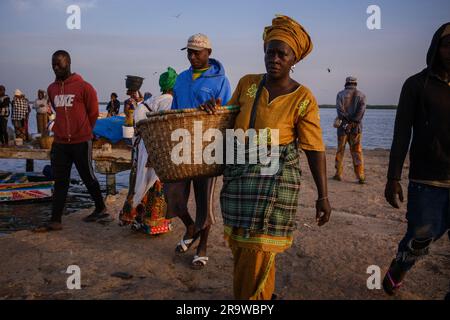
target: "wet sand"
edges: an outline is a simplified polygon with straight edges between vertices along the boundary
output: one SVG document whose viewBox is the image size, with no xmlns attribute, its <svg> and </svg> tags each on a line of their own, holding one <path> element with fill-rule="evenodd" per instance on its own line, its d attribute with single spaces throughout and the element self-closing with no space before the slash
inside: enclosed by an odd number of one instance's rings
<svg viewBox="0 0 450 320">
<path fill-rule="evenodd" d="M 218 196 L 215 205 L 218 221 L 213 227 L 210 237 L 208 254 L 210 259 L 205 269 L 200 271 L 193 270 L 189 267 L 196 250 L 192 249 L 184 255 L 176 255 L 173 248 L 185 232 L 182 223 L 176 220 L 174 232 L 156 237 L 150 237 L 118 226 L 117 217 L 127 191 L 123 189 L 117 197 L 109 199 L 109 206 L 115 220 L 107 224 L 86 224 L 80 220 L 90 210 L 82 210 L 64 218 L 64 231 L 50 234 L 35 234 L 27 230 L 0 236 L 0 299 L 172 299 L 189 300 L 206 299 L 211 300 L 232 299 L 232 255 L 224 243 Z M 443 299 L 448 289 L 450 278 L 450 243 L 447 236 L 434 244 L 430 256 L 418 263 L 408 277 L 400 294 L 394 298 L 387 297 L 382 290 L 369 290 L 365 284 L 369 276 L 366 272 L 369 266 L 378 264 L 383 275 L 396 252 L 396 248 L 406 229 L 405 203 L 400 211 L 389 207 L 384 200 L 383 194 L 389 153 L 383 150 L 365 151 L 367 185 L 360 186 L 354 178 L 349 154 L 347 152 L 344 182 L 337 182 L 329 179 L 329 195 L 333 210 L 332 218 L 329 224 L 321 228 L 314 224 L 315 216 L 314 203 L 316 196 L 313 179 L 302 156 L 303 180 L 298 217 L 298 226 L 293 247 L 277 257 L 277 275 L 276 290 L 281 299 Z M 69 265 L 78 265 L 81 269 L 82 290 L 68 290 L 65 283 L 69 275 L 65 273 Z M 329 178 L 334 174 L 334 149 L 327 152 Z M 129 281 L 110 276 L 116 272 L 125 272 L 133 276 Z M 219 178 L 217 197 L 222 184 Z M 402 184 L 406 190 L 406 174 Z M 191 198 L 190 209 L 195 204 Z"/>
</svg>

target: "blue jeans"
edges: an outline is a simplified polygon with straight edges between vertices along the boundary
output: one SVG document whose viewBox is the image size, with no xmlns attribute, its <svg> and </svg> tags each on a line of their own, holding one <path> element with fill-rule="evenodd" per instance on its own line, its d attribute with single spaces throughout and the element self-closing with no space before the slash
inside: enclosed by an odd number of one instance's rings
<svg viewBox="0 0 450 320">
<path fill-rule="evenodd" d="M 404 271 L 409 271 L 419 259 L 427 255 L 431 244 L 439 239 L 447 232 L 450 239 L 450 200 L 450 189 L 435 187 L 427 185 L 410 182 L 408 189 L 408 200 L 406 217 L 408 221 L 407 233 L 399 245 L 396 261 Z"/>
</svg>

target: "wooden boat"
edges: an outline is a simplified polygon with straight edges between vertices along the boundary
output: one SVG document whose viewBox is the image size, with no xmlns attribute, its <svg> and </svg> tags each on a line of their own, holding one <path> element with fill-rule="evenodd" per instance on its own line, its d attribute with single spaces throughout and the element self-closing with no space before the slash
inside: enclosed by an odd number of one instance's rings
<svg viewBox="0 0 450 320">
<path fill-rule="evenodd" d="M 34 173 L 20 173 L 0 172 L 0 203 L 29 202 L 51 200 L 53 193 L 54 182 L 49 180 L 48 178 L 42 175 Z"/>
</svg>

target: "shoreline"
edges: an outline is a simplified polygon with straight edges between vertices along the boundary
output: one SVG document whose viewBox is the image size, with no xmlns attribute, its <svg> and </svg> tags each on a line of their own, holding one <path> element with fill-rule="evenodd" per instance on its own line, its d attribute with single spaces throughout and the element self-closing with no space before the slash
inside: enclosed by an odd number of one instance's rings
<svg viewBox="0 0 450 320">
<path fill-rule="evenodd" d="M 367 105 L 366 108 L 368 110 L 397 110 L 397 105 Z M 336 109 L 336 106 L 334 105 L 329 105 L 325 104 L 323 105 L 319 105 L 319 109 Z"/>
<path fill-rule="evenodd" d="M 365 107 L 369 110 L 397 110 L 397 105 L 367 105 L 367 107 Z M 321 104 L 320 106 L 319 104 L 319 109 L 335 109 L 336 107 L 335 105 L 329 104 Z M 99 105 L 104 106 L 105 106 L 109 103 L 107 102 L 99 102 Z M 121 105 L 123 104 L 122 102 Z"/>
</svg>

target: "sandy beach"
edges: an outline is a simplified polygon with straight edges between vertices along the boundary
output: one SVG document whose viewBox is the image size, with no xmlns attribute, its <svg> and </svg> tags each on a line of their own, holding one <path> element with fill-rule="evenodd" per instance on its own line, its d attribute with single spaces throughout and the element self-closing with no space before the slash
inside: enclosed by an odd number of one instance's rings
<svg viewBox="0 0 450 320">
<path fill-rule="evenodd" d="M 114 217 L 114 222 L 87 224 L 80 220 L 90 212 L 85 210 L 64 217 L 64 231 L 47 234 L 35 234 L 29 231 L 21 231 L 0 237 L 0 299 L 148 299 L 213 300 L 232 299 L 232 255 L 224 242 L 218 195 L 222 183 L 220 178 L 215 203 L 218 222 L 213 226 L 209 241 L 209 262 L 205 269 L 200 271 L 191 270 L 190 266 L 195 250 L 191 250 L 183 255 L 176 255 L 173 248 L 185 232 L 181 221 L 175 221 L 174 232 L 156 237 L 150 237 L 118 226 L 118 215 L 127 191 L 123 190 L 116 197 L 108 199 L 110 211 Z M 418 263 L 408 277 L 400 294 L 393 298 L 386 296 L 382 290 L 369 290 L 365 284 L 369 276 L 366 272 L 369 266 L 378 264 L 383 275 L 396 252 L 396 248 L 406 229 L 405 203 L 399 211 L 389 207 L 383 196 L 389 151 L 381 150 L 365 151 L 367 185 L 360 186 L 354 178 L 350 156 L 347 151 L 344 182 L 331 181 L 334 170 L 334 150 L 330 148 L 327 152 L 330 202 L 334 208 L 330 224 L 320 228 L 315 225 L 314 202 L 316 198 L 315 187 L 304 156 L 302 158 L 303 182 L 298 215 L 298 226 L 293 247 L 277 257 L 277 274 L 276 291 L 281 299 L 291 300 L 304 299 L 442 299 L 448 290 L 450 277 L 450 244 L 447 236 L 434 244 L 430 256 Z M 67 277 L 66 270 L 69 265 L 78 265 L 81 269 L 82 290 L 68 290 L 66 286 Z M 110 276 L 116 272 L 126 272 L 134 277 L 126 280 Z M 402 183 L 406 194 L 406 174 Z M 195 204 L 191 198 L 190 209 Z"/>
</svg>

